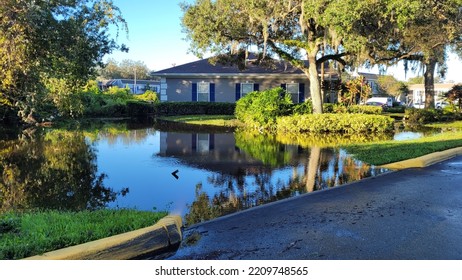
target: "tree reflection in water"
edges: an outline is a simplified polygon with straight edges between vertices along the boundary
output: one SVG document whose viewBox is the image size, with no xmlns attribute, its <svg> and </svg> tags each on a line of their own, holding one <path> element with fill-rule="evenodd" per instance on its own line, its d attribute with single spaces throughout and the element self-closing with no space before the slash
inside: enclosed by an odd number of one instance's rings
<svg viewBox="0 0 462 280">
<path fill-rule="evenodd" d="M 264 165 L 243 168 L 234 174 L 216 174 L 208 178 L 208 183 L 213 185 L 219 190 L 211 197 L 203 190 L 201 184 L 196 185 L 196 199 L 189 207 L 189 212 L 186 216 L 186 224 L 189 225 L 211 219 L 248 208 L 277 200 L 332 187 L 358 180 L 377 174 L 385 172 L 385 169 L 375 168 L 352 158 L 339 148 L 322 148 L 316 145 L 312 145 L 311 139 L 307 140 L 311 146 L 302 149 L 296 142 L 286 141 L 285 145 L 277 140 L 277 137 L 238 131 L 235 136 L 236 140 L 236 146 L 244 152 L 261 161 Z M 280 179 L 275 181 L 272 178 L 278 167 L 287 167 L 292 168 L 292 178 L 286 181 Z M 319 143 L 325 143 L 330 140 L 320 139 Z M 351 141 L 359 141 L 358 137 L 353 137 Z M 338 140 L 338 136 L 332 138 Z M 380 136 L 374 136 L 373 140 Z"/>
<path fill-rule="evenodd" d="M 118 194 L 111 189 L 104 186 L 105 174 L 97 174 L 96 155 L 93 147 L 88 144 L 83 133 L 79 132 L 60 130 L 54 130 L 44 133 L 40 133 L 32 131 L 25 131 L 16 140 L 0 141 L 0 212 L 13 210 L 18 211 L 29 209 L 52 209 L 77 211 L 87 209 L 95 209 L 103 207 L 109 202 L 114 201 Z"/>
</svg>

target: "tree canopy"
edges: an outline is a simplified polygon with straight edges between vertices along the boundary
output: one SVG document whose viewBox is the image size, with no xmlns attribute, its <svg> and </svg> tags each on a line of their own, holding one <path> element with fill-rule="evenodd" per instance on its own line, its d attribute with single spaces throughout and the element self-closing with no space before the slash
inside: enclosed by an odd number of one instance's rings
<svg viewBox="0 0 462 280">
<path fill-rule="evenodd" d="M 149 68 L 146 66 L 144 62 L 140 61 L 135 61 L 126 59 L 119 62 L 113 59 L 109 59 L 106 63 L 104 67 L 100 69 L 99 73 L 103 78 L 110 79 L 135 79 L 135 73 L 136 75 L 136 79 L 144 80 L 150 78 L 149 72 L 150 72 Z"/>
<path fill-rule="evenodd" d="M 404 21 L 403 13 L 411 8 L 396 1 L 346 0 L 342 1 L 326 0 L 286 0 L 278 1 L 262 0 L 258 1 L 240 0 L 236 1 L 226 0 L 198 0 L 193 4 L 183 4 L 184 15 L 182 21 L 186 33 L 191 43 L 191 49 L 196 55 L 210 54 L 234 54 L 241 50 L 247 50 L 253 47 L 259 50 L 261 61 L 270 56 L 286 60 L 303 71 L 310 80 L 310 89 L 314 113 L 322 113 L 322 99 L 319 78 L 319 69 L 322 64 L 329 61 L 341 70 L 346 66 L 363 63 L 370 59 L 368 45 L 369 41 L 374 37 L 383 40 L 375 32 L 387 33 L 394 27 L 396 22 Z M 377 23 L 379 29 L 369 23 Z"/>
<path fill-rule="evenodd" d="M 346 66 L 353 67 L 363 65 L 392 65 L 402 60 L 420 61 L 427 69 L 427 73 L 433 73 L 435 64 L 444 65 L 445 55 L 448 46 L 458 46 L 460 34 L 460 16 L 459 9 L 462 0 L 412 0 L 408 1 L 388 0 L 383 1 L 365 0 L 283 0 L 279 1 L 261 0 L 198 0 L 191 4 L 182 4 L 183 14 L 182 22 L 186 34 L 191 43 L 191 50 L 197 55 L 211 54 L 220 57 L 234 55 L 240 52 L 257 49 L 260 54 L 259 61 L 264 61 L 270 57 L 283 59 L 288 61 L 303 71 L 310 80 L 310 89 L 314 113 L 322 113 L 322 99 L 319 80 L 319 66 L 328 61 L 342 70 Z M 425 75 L 432 84 L 430 75 Z"/>
<path fill-rule="evenodd" d="M 111 26 L 116 26 L 117 30 L 126 29 L 126 24 L 118 8 L 109 0 L 65 0 L 43 1 L 17 0 L 0 0 L 0 104 L 15 109 L 23 120 L 33 120 L 33 114 L 37 111 L 43 96 L 47 92 L 46 85 L 51 79 L 65 82 L 68 91 L 74 87 L 84 85 L 95 73 L 96 67 L 101 64 L 103 56 L 119 48 L 124 49 L 124 46 L 119 46 L 114 39 L 110 37 L 109 30 Z"/>
</svg>

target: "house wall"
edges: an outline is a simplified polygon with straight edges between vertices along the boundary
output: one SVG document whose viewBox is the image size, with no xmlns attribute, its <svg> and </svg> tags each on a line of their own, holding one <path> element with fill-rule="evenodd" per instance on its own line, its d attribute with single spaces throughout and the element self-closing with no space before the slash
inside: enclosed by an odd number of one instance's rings
<svg viewBox="0 0 462 280">
<path fill-rule="evenodd" d="M 425 102 L 425 88 L 424 84 L 416 84 L 409 86 L 411 100 L 407 101 L 411 105 L 415 105 L 424 104 Z M 450 90 L 455 84 L 451 83 L 444 84 L 436 83 L 438 84 L 434 84 L 435 98 L 435 103 L 444 99 L 444 94 Z"/>
<path fill-rule="evenodd" d="M 182 102 L 193 101 L 193 83 L 198 84 L 202 82 L 211 83 L 215 84 L 215 102 L 236 102 L 236 84 L 247 83 L 251 83 L 258 84 L 258 90 L 265 90 L 276 87 L 280 87 L 281 84 L 294 83 L 304 84 L 304 96 L 309 98 L 309 81 L 304 78 L 285 78 L 273 77 L 265 79 L 259 78 L 247 78 L 244 77 L 240 78 L 163 78 L 161 86 L 161 101 L 167 101 Z"/>
</svg>

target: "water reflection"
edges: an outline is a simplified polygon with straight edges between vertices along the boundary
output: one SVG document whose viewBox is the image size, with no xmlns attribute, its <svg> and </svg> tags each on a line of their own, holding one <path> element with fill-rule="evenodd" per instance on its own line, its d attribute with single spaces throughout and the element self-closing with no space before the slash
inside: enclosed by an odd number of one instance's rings
<svg viewBox="0 0 462 280">
<path fill-rule="evenodd" d="M 318 146 L 307 148 L 292 144 L 284 144 L 277 140 L 277 136 L 265 135 L 257 133 L 242 131 L 238 131 L 234 133 L 218 133 L 214 134 L 198 133 L 161 132 L 159 156 L 179 159 L 183 164 L 205 170 L 212 171 L 205 179 L 199 180 L 194 189 L 194 200 L 188 204 L 188 210 L 185 216 L 186 224 L 193 224 L 262 204 L 285 198 L 336 186 L 385 172 L 387 170 L 375 168 L 354 159 L 338 148 L 322 148 Z"/>
<path fill-rule="evenodd" d="M 344 143 L 348 141 L 367 141 L 391 136 L 355 136 L 349 139 L 331 135 L 327 138 L 316 136 L 265 135 L 246 131 L 213 131 L 182 126 L 179 130 L 169 126 L 135 126 L 126 123 L 93 125 L 86 128 L 74 128 L 70 130 L 47 130 L 42 133 L 22 134 L 18 139 L 0 140 L 0 196 L 1 210 L 37 208 L 47 208 L 73 210 L 103 207 L 169 210 L 184 217 L 187 224 L 192 224 L 273 201 L 340 185 L 388 171 L 370 166 L 352 158 L 340 148 L 327 148 L 334 143 Z M 177 179 L 170 174 L 175 170 L 179 170 Z"/>
<path fill-rule="evenodd" d="M 96 156 L 94 148 L 88 145 L 82 132 L 74 132 L 62 130 L 55 130 L 42 133 L 31 130 L 23 131 L 15 140 L 0 140 L 0 200 L 0 212 L 15 210 L 19 211 L 27 209 L 49 209 L 72 210 L 94 209 L 104 207 L 111 201 L 116 199 L 117 193 L 104 186 L 105 174 L 98 174 L 95 162 Z"/>
</svg>

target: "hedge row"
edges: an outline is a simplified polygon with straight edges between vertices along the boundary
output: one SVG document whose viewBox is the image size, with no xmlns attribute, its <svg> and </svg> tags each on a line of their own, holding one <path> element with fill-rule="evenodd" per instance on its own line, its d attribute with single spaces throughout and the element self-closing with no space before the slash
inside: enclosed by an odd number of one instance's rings
<svg viewBox="0 0 462 280">
<path fill-rule="evenodd" d="M 393 130 L 394 126 L 394 120 L 390 117 L 378 115 L 354 114 L 336 114 L 327 113 L 323 114 L 304 115 L 280 117 L 277 120 L 277 131 L 299 133 L 307 132 L 322 133 L 328 132 L 351 133 L 376 132 L 384 132 Z"/>
<path fill-rule="evenodd" d="M 165 102 L 161 103 L 155 104 L 155 114 L 158 115 L 169 116 L 178 115 L 234 115 L 236 104 L 234 103 L 208 102 Z"/>
<path fill-rule="evenodd" d="M 118 116 L 124 115 L 132 117 L 153 116 L 151 115 L 165 116 L 196 115 L 233 115 L 236 105 L 233 103 L 221 103 L 199 102 L 174 102 L 152 103 L 141 101 L 127 101 L 127 105 L 117 107 L 112 106 L 110 110 L 100 112 L 99 115 Z"/>
<path fill-rule="evenodd" d="M 356 113 L 369 114 L 373 114 L 380 115 L 383 111 L 382 107 L 378 106 L 362 105 L 356 105 L 346 106 L 342 104 L 325 103 L 324 105 L 323 103 L 323 111 L 326 113 Z"/>
<path fill-rule="evenodd" d="M 450 111 L 450 108 L 446 110 L 446 109 L 442 110 L 434 109 L 420 109 L 410 108 L 405 110 L 404 123 L 412 125 L 419 125 L 434 122 L 453 121 L 462 119 L 461 113 Z"/>
</svg>

